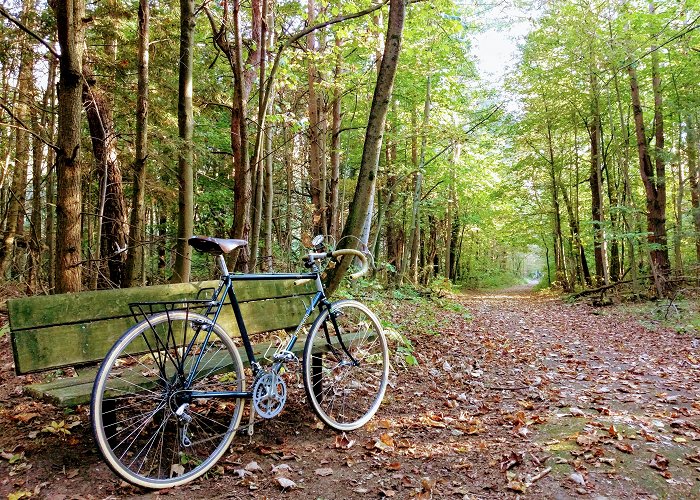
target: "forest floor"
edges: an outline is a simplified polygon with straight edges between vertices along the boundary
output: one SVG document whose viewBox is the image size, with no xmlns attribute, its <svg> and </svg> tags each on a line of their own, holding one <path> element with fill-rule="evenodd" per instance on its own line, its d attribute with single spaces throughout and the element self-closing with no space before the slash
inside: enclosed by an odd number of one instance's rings
<svg viewBox="0 0 700 500">
<path fill-rule="evenodd" d="M 470 293 L 431 299 L 400 292 L 367 297 L 389 328 L 409 338 L 394 357 L 392 384 L 376 417 L 365 428 L 343 436 L 321 426 L 303 403 L 303 389 L 291 394 L 287 409 L 275 419 L 257 424 L 253 441 L 241 436 L 208 477 L 179 488 L 157 492 L 138 489 L 118 480 L 100 460 L 92 442 L 86 407 L 67 412 L 23 395 L 22 387 L 34 378 L 14 376 L 8 334 L 0 336 L 0 497 L 5 498 L 129 498 L 162 496 L 176 498 L 514 498 L 700 498 L 700 341 L 686 330 L 669 328 L 659 317 L 654 305 L 594 308 L 584 303 L 568 304 L 552 295 L 519 288 L 495 292 Z M 54 432 L 59 422 L 64 421 L 69 434 Z M 294 486 L 283 489 L 279 477 L 290 479 Z"/>
</svg>

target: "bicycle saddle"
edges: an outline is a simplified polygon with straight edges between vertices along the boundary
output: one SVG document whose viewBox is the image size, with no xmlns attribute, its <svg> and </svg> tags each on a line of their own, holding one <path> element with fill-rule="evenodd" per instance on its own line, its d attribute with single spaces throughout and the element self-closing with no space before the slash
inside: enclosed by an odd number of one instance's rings
<svg viewBox="0 0 700 500">
<path fill-rule="evenodd" d="M 196 250 L 200 252 L 218 255 L 224 253 L 229 253 L 235 249 L 247 245 L 248 241 L 239 239 L 225 239 L 202 236 L 193 236 L 188 239 L 188 244 Z"/>
</svg>

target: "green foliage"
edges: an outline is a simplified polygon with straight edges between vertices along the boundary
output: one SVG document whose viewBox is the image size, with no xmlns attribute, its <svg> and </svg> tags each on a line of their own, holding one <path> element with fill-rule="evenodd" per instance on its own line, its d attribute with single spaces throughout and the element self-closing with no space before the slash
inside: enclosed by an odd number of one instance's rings
<svg viewBox="0 0 700 500">
<path fill-rule="evenodd" d="M 410 339 L 401 333 L 399 326 L 388 321 L 382 321 L 382 327 L 389 343 L 398 357 L 401 363 L 406 365 L 407 367 L 416 366 L 419 364 L 417 359 L 414 354 L 414 347 Z"/>
<path fill-rule="evenodd" d="M 463 319 L 467 320 L 471 320 L 473 317 L 469 310 L 463 305 L 453 300 L 447 299 L 439 299 L 438 302 L 441 308 L 448 311 L 460 314 Z"/>
</svg>

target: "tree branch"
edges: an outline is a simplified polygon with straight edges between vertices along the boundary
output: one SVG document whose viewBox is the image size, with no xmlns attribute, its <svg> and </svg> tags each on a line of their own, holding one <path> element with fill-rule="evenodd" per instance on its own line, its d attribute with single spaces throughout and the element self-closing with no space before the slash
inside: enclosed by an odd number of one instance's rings
<svg viewBox="0 0 700 500">
<path fill-rule="evenodd" d="M 264 98 L 262 103 L 264 111 L 267 109 L 272 87 L 272 82 L 279 66 L 281 55 L 284 50 L 303 37 L 319 29 L 348 20 L 358 18 L 369 14 L 381 8 L 388 3 L 389 0 L 381 0 L 381 2 L 374 4 L 368 8 L 355 13 L 337 16 L 324 22 L 310 26 L 292 35 L 280 46 L 274 59 L 272 67 L 265 86 Z M 263 114 L 261 128 L 264 126 L 265 114 Z"/>
<path fill-rule="evenodd" d="M 20 128 L 26 131 L 46 145 L 58 152 L 59 149 L 56 145 L 52 144 L 35 132 L 30 128 L 18 117 L 14 114 L 9 107 L 4 104 L 5 103 L 0 102 L 0 107 L 8 113 L 12 119 L 16 121 L 19 125 L 19 127 L 8 124 L 7 125 L 11 127 Z"/>
<path fill-rule="evenodd" d="M 0 5 L 0 14 L 16 25 L 18 27 L 27 34 L 34 38 L 47 48 L 49 51 L 55 58 L 60 59 L 60 55 L 51 45 L 51 44 L 42 38 L 27 27 L 19 20 L 13 17 L 4 7 L 5 6 Z"/>
</svg>

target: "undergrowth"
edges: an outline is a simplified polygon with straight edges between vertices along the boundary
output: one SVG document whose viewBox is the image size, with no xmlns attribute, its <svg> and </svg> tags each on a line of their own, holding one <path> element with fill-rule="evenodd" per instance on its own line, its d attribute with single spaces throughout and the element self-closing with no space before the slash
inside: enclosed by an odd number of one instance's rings
<svg viewBox="0 0 700 500">
<path fill-rule="evenodd" d="M 700 338 L 700 306 L 697 292 L 676 295 L 673 300 L 667 299 L 652 301 L 629 302 L 618 305 L 617 308 L 629 314 L 638 318 L 641 324 L 651 331 L 662 329 L 670 329 L 678 333 Z"/>
</svg>

